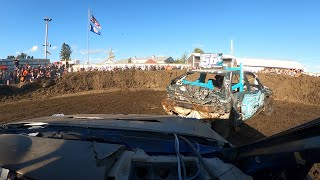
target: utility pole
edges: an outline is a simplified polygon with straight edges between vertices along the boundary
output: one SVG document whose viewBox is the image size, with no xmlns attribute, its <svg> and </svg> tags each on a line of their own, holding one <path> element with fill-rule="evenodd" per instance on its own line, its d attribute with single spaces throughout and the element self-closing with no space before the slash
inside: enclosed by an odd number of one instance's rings
<svg viewBox="0 0 320 180">
<path fill-rule="evenodd" d="M 234 56 L 232 55 L 234 55 L 234 51 L 233 40 L 231 40 L 230 45 L 230 55 Z"/>
<path fill-rule="evenodd" d="M 46 17 L 44 19 L 46 25 L 45 38 L 45 42 L 44 47 L 45 45 L 45 53 L 44 51 L 45 55 L 45 59 L 47 59 L 47 53 L 48 55 L 47 47 L 50 46 L 47 41 L 48 41 L 48 23 L 53 19 Z"/>
</svg>

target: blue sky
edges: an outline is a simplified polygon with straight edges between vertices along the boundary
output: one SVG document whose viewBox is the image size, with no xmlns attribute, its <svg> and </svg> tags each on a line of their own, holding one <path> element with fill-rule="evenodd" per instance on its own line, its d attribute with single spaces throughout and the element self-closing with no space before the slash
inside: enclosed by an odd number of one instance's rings
<svg viewBox="0 0 320 180">
<path fill-rule="evenodd" d="M 270 0 L 192 0 L 61 0 L 42 1 L 38 0 L 1 0 L 0 33 L 0 58 L 5 58 L 9 55 L 15 55 L 20 52 L 24 52 L 36 58 L 44 58 L 45 24 L 43 18 L 47 16 L 53 19 L 49 24 L 49 31 L 48 42 L 53 45 L 49 50 L 52 54 L 48 56 L 53 61 L 58 61 L 62 43 L 68 43 L 73 50 L 72 59 L 78 59 L 84 63 L 87 58 L 87 30 L 88 8 L 90 8 L 93 14 L 102 26 L 101 37 L 90 32 L 89 39 L 91 53 L 89 62 L 101 62 L 107 58 L 107 50 L 111 48 L 115 51 L 115 55 L 117 60 L 134 56 L 143 57 L 154 55 L 159 56 L 171 56 L 176 59 L 185 52 L 191 53 L 196 46 L 207 52 L 216 52 L 229 53 L 231 38 L 234 42 L 235 55 L 239 57 L 292 60 L 296 60 L 306 65 L 309 71 L 320 72 L 320 1 Z"/>
</svg>

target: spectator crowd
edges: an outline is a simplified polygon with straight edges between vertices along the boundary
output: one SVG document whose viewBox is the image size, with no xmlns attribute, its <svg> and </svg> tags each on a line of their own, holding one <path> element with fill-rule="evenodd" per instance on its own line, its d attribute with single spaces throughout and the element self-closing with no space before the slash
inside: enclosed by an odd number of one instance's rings
<svg viewBox="0 0 320 180">
<path fill-rule="evenodd" d="M 0 70 L 0 84 L 17 84 L 23 82 L 32 82 L 38 79 L 50 78 L 52 79 L 59 78 L 63 74 L 68 72 L 67 70 L 64 65 L 54 63 L 50 63 L 44 66 L 40 65 L 36 67 L 32 67 L 27 63 L 20 65 L 19 63 L 19 59 L 14 59 L 14 70 Z M 162 70 L 190 70 L 190 65 L 168 64 L 108 64 L 104 64 L 102 65 L 77 65 L 70 68 L 69 72 L 77 72 L 100 71 L 112 71 L 135 70 L 147 70 L 151 71 Z M 257 73 L 279 74 L 297 77 L 303 73 L 303 70 L 295 69 L 268 68 L 264 68 Z"/>
<path fill-rule="evenodd" d="M 26 63 L 22 65 L 19 64 L 19 60 L 17 57 L 14 61 L 14 69 L 10 71 L 11 70 L 0 70 L 0 84 L 8 84 L 6 85 L 13 84 L 18 84 L 22 82 L 32 82 L 38 79 L 51 78 L 57 78 L 61 76 L 62 74 L 66 72 L 65 68 L 56 64 L 50 63 L 44 66 L 40 65 L 39 64 L 36 68 L 29 65 L 31 64 Z"/>
<path fill-rule="evenodd" d="M 68 72 L 64 65 L 54 63 L 50 63 L 44 66 L 40 65 L 36 67 L 29 66 L 31 65 L 27 63 L 20 65 L 19 60 L 18 58 L 14 60 L 14 69 L 10 71 L 11 70 L 0 70 L 0 84 L 18 84 L 22 82 L 33 82 L 38 79 L 51 78 L 53 79 L 58 78 L 63 74 Z M 75 66 L 70 68 L 69 71 L 70 72 L 106 71 L 113 71 L 136 70 L 147 70 L 151 71 L 162 70 L 180 70 L 189 69 L 189 65 L 165 64 L 154 64 L 156 65 L 146 64 L 107 64 L 105 65 L 91 65 Z"/>
<path fill-rule="evenodd" d="M 259 73 L 275 74 L 279 74 L 283 75 L 292 76 L 296 77 L 301 75 L 303 72 L 303 70 L 299 69 L 290 69 L 274 68 L 264 68 L 264 69 L 259 71 Z"/>
<path fill-rule="evenodd" d="M 154 65 L 146 64 L 141 64 L 137 65 L 133 64 L 127 65 L 122 64 L 116 65 L 118 64 L 114 64 L 110 65 L 98 65 L 94 66 L 92 65 L 74 66 L 71 71 L 75 72 L 90 71 L 110 71 L 129 70 L 147 70 L 151 71 L 162 70 L 182 70 L 187 69 L 190 67 L 187 65 L 183 66 L 181 65 L 158 64 Z"/>
</svg>

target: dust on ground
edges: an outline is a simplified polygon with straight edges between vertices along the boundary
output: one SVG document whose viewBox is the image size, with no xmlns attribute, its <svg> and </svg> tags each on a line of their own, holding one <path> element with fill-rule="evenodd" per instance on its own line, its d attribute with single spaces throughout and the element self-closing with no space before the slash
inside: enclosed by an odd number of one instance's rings
<svg viewBox="0 0 320 180">
<path fill-rule="evenodd" d="M 44 116 L 49 116 L 56 113 L 71 114 L 100 114 L 165 114 L 160 103 L 162 99 L 166 97 L 165 89 L 171 79 L 185 72 L 180 71 L 121 71 L 117 72 L 94 72 L 72 73 L 66 75 L 54 83 L 42 82 L 35 84 L 25 84 L 20 87 L 8 87 L 4 86 L 0 87 L 0 99 L 2 102 L 0 105 L 0 122 L 12 121 Z M 247 121 L 241 129 L 239 133 L 231 135 L 229 139 L 233 144 L 238 145 L 245 144 L 280 132 L 312 120 L 320 116 L 320 96 L 319 92 L 320 88 L 320 78 L 302 76 L 297 78 L 285 76 L 260 74 L 259 76 L 263 84 L 269 87 L 273 90 L 275 99 L 274 108 L 274 113 L 270 116 L 259 115 Z"/>
</svg>

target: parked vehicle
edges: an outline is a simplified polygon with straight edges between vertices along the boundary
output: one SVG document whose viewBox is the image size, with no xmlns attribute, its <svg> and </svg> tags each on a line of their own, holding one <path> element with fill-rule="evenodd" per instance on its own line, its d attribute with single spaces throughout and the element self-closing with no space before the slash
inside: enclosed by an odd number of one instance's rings
<svg viewBox="0 0 320 180">
<path fill-rule="evenodd" d="M 240 67 L 207 69 L 193 70 L 172 80 L 171 84 L 167 88 L 167 97 L 162 101 L 162 105 L 167 114 L 185 117 L 201 119 L 211 124 L 215 131 L 219 132 L 223 137 L 227 137 L 232 127 L 238 128 L 245 120 L 248 120 L 258 113 L 262 112 L 268 115 L 272 113 L 272 91 L 266 87 L 262 85 L 256 75 L 248 71 L 243 71 L 242 64 Z"/>
</svg>

